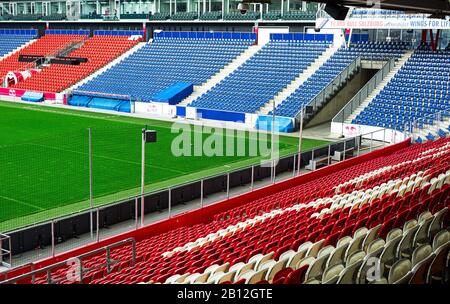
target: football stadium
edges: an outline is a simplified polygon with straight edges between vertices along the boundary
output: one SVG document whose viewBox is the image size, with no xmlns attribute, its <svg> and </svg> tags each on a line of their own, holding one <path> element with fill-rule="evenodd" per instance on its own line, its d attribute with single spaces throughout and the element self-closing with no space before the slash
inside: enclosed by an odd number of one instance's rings
<svg viewBox="0 0 450 304">
<path fill-rule="evenodd" d="M 63 284 L 139 284 L 151 289 L 174 284 L 211 286 L 266 285 L 254 299 L 272 299 L 271 290 L 296 285 L 323 284 L 395 284 L 450 285 L 450 1 L 264 0 L 60 0 L 40 1 L 14 0 L 0 2 L 0 285 Z M 189 299 L 188 288 L 179 298 Z"/>
</svg>

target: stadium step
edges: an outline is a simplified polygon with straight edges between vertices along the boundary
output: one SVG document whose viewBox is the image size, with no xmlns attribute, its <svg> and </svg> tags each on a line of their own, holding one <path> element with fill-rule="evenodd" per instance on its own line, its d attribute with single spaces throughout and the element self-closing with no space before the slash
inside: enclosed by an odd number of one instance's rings
<svg viewBox="0 0 450 304">
<path fill-rule="evenodd" d="M 122 61 L 129 56 L 137 51 L 141 48 L 147 44 L 143 42 L 139 43 L 130 49 L 121 56 L 112 61 L 108 64 L 89 76 L 89 77 L 85 78 L 72 86 L 66 89 L 63 93 L 66 93 L 76 89 L 104 72 Z"/>
<path fill-rule="evenodd" d="M 394 68 L 372 92 L 360 106 L 349 116 L 345 122 L 346 123 L 351 123 L 354 118 L 365 109 L 368 105 L 385 87 L 400 69 L 409 59 L 413 54 L 414 52 L 411 50 L 409 50 L 397 61 Z"/>
<path fill-rule="evenodd" d="M 201 96 L 209 90 L 215 85 L 222 81 L 226 77 L 229 75 L 259 51 L 264 45 L 252 45 L 244 52 L 239 56 L 233 60 L 230 64 L 226 65 L 221 71 L 212 77 L 205 83 L 201 86 L 194 86 L 194 92 L 189 96 L 178 104 L 181 106 L 185 106 L 189 104 L 196 99 Z"/>
<path fill-rule="evenodd" d="M 265 115 L 273 110 L 273 104 L 275 101 L 275 107 L 280 104 L 299 87 L 321 67 L 340 47 L 336 45 L 329 48 L 320 56 L 302 73 L 296 78 L 282 91 L 260 109 L 257 114 Z"/>
</svg>

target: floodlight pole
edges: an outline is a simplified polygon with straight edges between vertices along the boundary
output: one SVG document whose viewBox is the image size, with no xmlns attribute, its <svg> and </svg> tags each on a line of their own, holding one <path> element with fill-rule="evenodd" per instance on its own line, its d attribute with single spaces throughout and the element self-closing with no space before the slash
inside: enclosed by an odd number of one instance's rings
<svg viewBox="0 0 450 304">
<path fill-rule="evenodd" d="M 145 138 L 145 130 L 143 127 L 142 132 L 142 142 L 141 163 L 141 227 L 143 227 L 145 218 L 144 219 L 145 204 L 144 206 L 145 192 L 145 147 L 146 143 Z"/>
<path fill-rule="evenodd" d="M 301 156 L 302 137 L 303 129 L 304 110 L 305 109 L 303 105 L 300 112 L 300 121 L 299 140 L 298 148 L 297 167 L 297 176 L 301 175 L 300 174 Z"/>
</svg>

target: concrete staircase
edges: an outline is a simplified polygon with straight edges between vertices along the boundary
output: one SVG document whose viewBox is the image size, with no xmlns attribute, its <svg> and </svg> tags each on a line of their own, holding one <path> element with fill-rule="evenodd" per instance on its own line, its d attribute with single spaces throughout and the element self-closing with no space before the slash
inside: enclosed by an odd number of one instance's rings
<svg viewBox="0 0 450 304">
<path fill-rule="evenodd" d="M 265 115 L 273 110 L 273 104 L 275 101 L 275 108 L 280 104 L 298 88 L 322 66 L 339 48 L 341 46 L 331 46 L 320 56 L 304 71 L 295 78 L 284 90 L 280 92 L 272 99 L 263 106 L 260 110 L 255 113 Z"/>
<path fill-rule="evenodd" d="M 69 91 L 74 90 L 96 77 L 125 59 L 126 58 L 146 45 L 146 43 L 145 42 L 141 42 L 136 45 L 130 49 L 121 56 L 115 59 L 109 63 L 105 66 L 95 72 L 67 89 L 62 92 L 65 93 Z"/>
<path fill-rule="evenodd" d="M 193 93 L 178 104 L 180 106 L 186 106 L 201 96 L 208 91 L 214 86 L 220 82 L 234 71 L 245 62 L 258 52 L 264 45 L 251 45 L 246 51 L 242 53 L 236 58 L 208 80 L 207 82 L 200 86 L 194 86 L 194 90 Z"/>
<path fill-rule="evenodd" d="M 351 123 L 352 120 L 367 107 L 370 102 L 383 90 L 388 83 L 412 55 L 414 51 L 410 50 L 409 50 L 397 61 L 394 68 L 393 69 L 383 80 L 372 92 L 366 99 L 366 100 L 362 102 L 358 108 L 346 119 L 345 123 Z"/>
</svg>

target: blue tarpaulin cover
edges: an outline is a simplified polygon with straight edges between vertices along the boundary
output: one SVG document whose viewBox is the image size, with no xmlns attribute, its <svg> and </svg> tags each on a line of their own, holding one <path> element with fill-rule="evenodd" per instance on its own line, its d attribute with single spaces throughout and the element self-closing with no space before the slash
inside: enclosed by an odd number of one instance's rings
<svg viewBox="0 0 450 304">
<path fill-rule="evenodd" d="M 157 102 L 163 102 L 171 104 L 169 105 L 174 105 L 179 103 L 193 92 L 193 84 L 191 83 L 177 83 L 173 85 L 169 87 L 168 87 L 152 97 L 152 101 Z"/>
<path fill-rule="evenodd" d="M 38 102 L 42 102 L 44 99 L 44 95 L 43 93 L 35 92 L 24 92 L 26 93 L 22 95 L 21 100 L 25 101 Z"/>
<path fill-rule="evenodd" d="M 275 120 L 275 131 L 289 133 L 294 131 L 294 121 L 292 118 L 286 117 L 277 117 L 276 115 Z M 273 117 L 268 115 L 259 115 L 256 122 L 255 128 L 260 130 L 271 131 L 273 122 Z"/>
</svg>

